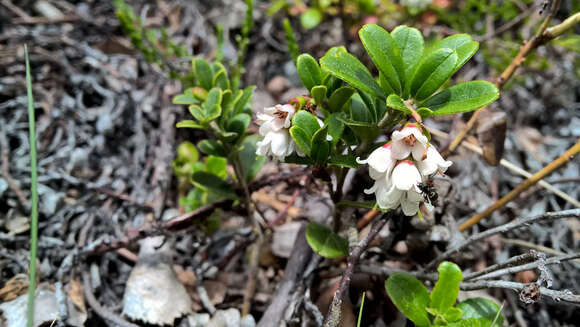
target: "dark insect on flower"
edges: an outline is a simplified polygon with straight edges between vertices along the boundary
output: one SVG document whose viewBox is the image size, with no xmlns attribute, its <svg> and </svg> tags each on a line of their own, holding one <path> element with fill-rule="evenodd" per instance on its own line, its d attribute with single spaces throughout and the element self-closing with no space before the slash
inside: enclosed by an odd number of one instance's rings
<svg viewBox="0 0 580 327">
<path fill-rule="evenodd" d="M 438 200 L 438 194 L 435 189 L 434 186 L 432 178 L 425 181 L 425 182 L 417 184 L 417 185 L 422 192 L 422 194 L 426 202 L 427 202 L 434 206 L 437 206 Z"/>
</svg>

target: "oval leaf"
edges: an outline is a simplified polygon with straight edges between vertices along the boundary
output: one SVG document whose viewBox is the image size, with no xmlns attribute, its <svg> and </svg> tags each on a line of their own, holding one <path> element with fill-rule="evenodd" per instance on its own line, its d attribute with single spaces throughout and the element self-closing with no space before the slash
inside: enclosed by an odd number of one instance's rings
<svg viewBox="0 0 580 327">
<path fill-rule="evenodd" d="M 355 90 L 353 88 L 346 86 L 339 88 L 333 92 L 329 99 L 328 104 L 328 110 L 331 112 L 339 112 L 342 108 L 348 101 L 354 93 Z"/>
<path fill-rule="evenodd" d="M 405 70 L 405 74 L 409 79 L 414 68 L 423 54 L 424 48 L 424 40 L 420 31 L 415 28 L 411 28 L 403 25 L 404 26 L 399 26 L 392 31 L 391 34 L 400 52 L 403 62 Z"/>
<path fill-rule="evenodd" d="M 327 90 L 326 86 L 322 85 L 316 85 L 318 86 L 314 86 L 311 90 L 311 95 L 317 105 L 321 105 L 326 97 Z"/>
<path fill-rule="evenodd" d="M 303 129 L 307 133 L 309 141 L 316 132 L 320 129 L 320 125 L 316 117 L 312 114 L 305 110 L 300 110 L 294 116 L 292 120 L 292 125 L 297 126 Z"/>
<path fill-rule="evenodd" d="M 402 98 L 395 94 L 392 94 L 388 96 L 386 103 L 387 107 L 403 112 L 407 114 L 411 114 L 411 112 L 407 107 L 404 102 Z"/>
<path fill-rule="evenodd" d="M 298 57 L 297 62 L 297 72 L 300 79 L 305 87 L 310 91 L 314 86 L 322 84 L 322 73 L 320 67 L 316 61 L 311 55 L 307 54 L 303 54 Z"/>
<path fill-rule="evenodd" d="M 195 58 L 193 61 L 193 67 L 196 78 L 201 87 L 207 90 L 212 89 L 213 73 L 212 69 L 205 59 L 199 58 Z"/>
<path fill-rule="evenodd" d="M 347 240 L 341 237 L 324 225 L 314 222 L 309 222 L 306 231 L 306 238 L 308 243 L 314 252 L 326 258 L 336 258 L 348 255 L 348 244 Z"/>
<path fill-rule="evenodd" d="M 223 147 L 218 141 L 214 140 L 205 139 L 200 141 L 197 145 L 200 151 L 208 155 L 220 156 L 225 157 L 226 153 Z"/>
<path fill-rule="evenodd" d="M 375 24 L 364 25 L 359 32 L 359 36 L 363 44 L 374 63 L 384 76 L 395 93 L 401 94 L 405 79 L 405 71 L 401 54 L 392 36 L 383 28 Z"/>
<path fill-rule="evenodd" d="M 447 261 L 443 261 L 438 268 L 439 277 L 430 296 L 430 307 L 437 310 L 440 313 L 444 315 L 449 309 L 453 307 L 456 301 L 459 290 L 459 284 L 463 278 L 461 270 L 456 264 Z"/>
<path fill-rule="evenodd" d="M 306 155 L 310 156 L 311 152 L 311 135 L 305 131 L 302 127 L 296 125 L 291 127 L 289 131 L 296 144 L 301 148 Z"/>
<path fill-rule="evenodd" d="M 462 311 L 460 319 L 464 320 L 471 319 L 476 319 L 482 322 L 481 327 L 491 327 L 494 320 L 495 320 L 495 324 L 493 324 L 493 327 L 499 327 L 503 325 L 504 318 L 500 311 L 500 307 L 491 300 L 483 298 L 471 298 L 461 302 L 456 307 Z M 497 320 L 496 320 L 496 316 L 498 316 Z"/>
<path fill-rule="evenodd" d="M 233 199 L 237 198 L 232 186 L 217 176 L 208 172 L 198 171 L 193 174 L 192 178 L 192 182 L 198 186 L 203 188 L 209 190 L 213 191 L 223 196 Z"/>
<path fill-rule="evenodd" d="M 415 72 L 410 87 L 410 91 L 412 96 L 419 101 L 425 99 L 435 92 L 453 73 L 457 60 L 457 54 L 451 49 L 445 48 L 436 50 L 423 60 Z"/>
<path fill-rule="evenodd" d="M 302 26 L 306 29 L 311 29 L 317 26 L 321 22 L 322 18 L 322 14 L 318 9 L 314 8 L 310 8 L 304 13 L 300 16 L 300 22 Z"/>
<path fill-rule="evenodd" d="M 472 40 L 471 36 L 467 34 L 458 34 L 451 36 L 447 37 L 437 42 L 429 48 L 428 53 L 429 54 L 439 49 L 448 48 L 456 51 L 458 58 L 454 72 L 460 68 L 474 55 L 478 48 L 479 43 Z"/>
<path fill-rule="evenodd" d="M 432 116 L 444 115 L 467 112 L 480 108 L 489 104 L 499 98 L 499 91 L 495 85 L 486 81 L 471 81 L 455 85 L 436 94 L 421 104 L 422 107 L 427 107 L 433 111 Z"/>
<path fill-rule="evenodd" d="M 423 284 L 413 276 L 402 273 L 397 273 L 390 276 L 385 283 L 386 290 L 389 296 L 397 308 L 410 320 L 418 327 L 426 327 L 431 325 L 427 311 L 425 309 L 429 303 L 429 293 Z"/>
<path fill-rule="evenodd" d="M 185 121 L 178 122 L 176 125 L 177 128 L 187 128 L 200 129 L 204 129 L 206 128 L 193 120 L 183 120 Z"/>
<path fill-rule="evenodd" d="M 332 47 L 320 60 L 321 68 L 329 72 L 334 76 L 350 84 L 355 87 L 380 98 L 385 99 L 386 95 L 365 66 L 355 57 L 349 54 L 344 47 Z"/>
</svg>

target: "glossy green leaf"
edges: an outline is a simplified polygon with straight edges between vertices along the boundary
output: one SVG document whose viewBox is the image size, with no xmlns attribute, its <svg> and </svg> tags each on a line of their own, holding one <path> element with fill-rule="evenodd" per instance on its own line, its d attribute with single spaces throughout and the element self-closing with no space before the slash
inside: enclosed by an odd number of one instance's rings
<svg viewBox="0 0 580 327">
<path fill-rule="evenodd" d="M 431 109 L 425 107 L 421 107 L 416 110 L 419 115 L 423 118 L 425 118 L 430 117 L 434 115 L 432 110 L 429 110 Z"/>
<path fill-rule="evenodd" d="M 377 110 L 375 104 L 374 97 L 372 97 L 368 94 L 360 90 L 358 90 L 357 94 L 358 96 L 353 97 L 353 100 L 358 100 L 362 101 L 362 102 L 367 109 L 366 111 L 370 112 L 370 117 L 365 121 L 376 123 L 378 120 Z M 351 110 L 352 112 L 352 108 L 351 106 Z"/>
<path fill-rule="evenodd" d="M 453 308 L 449 308 L 443 315 L 444 320 L 447 322 L 454 322 L 458 320 L 461 316 L 462 315 L 462 311 L 460 309 L 451 307 Z"/>
<path fill-rule="evenodd" d="M 200 141 L 197 145 L 200 151 L 207 155 L 221 156 L 223 157 L 227 156 L 226 152 L 223 147 L 218 141 L 209 139 L 205 139 Z"/>
<path fill-rule="evenodd" d="M 375 115 L 374 110 L 369 109 L 363 100 L 358 93 L 351 98 L 350 115 L 351 120 L 365 123 L 372 124 L 375 120 Z"/>
<path fill-rule="evenodd" d="M 423 284 L 417 279 L 410 275 L 402 273 L 397 273 L 390 276 L 385 283 L 386 290 L 389 296 L 397 308 L 410 320 L 418 327 L 425 327 L 432 326 L 427 312 L 425 309 L 429 303 L 429 293 Z"/>
<path fill-rule="evenodd" d="M 421 103 L 421 107 L 427 107 L 433 111 L 432 116 L 446 115 L 471 111 L 480 108 L 489 104 L 496 100 L 499 96 L 499 91 L 495 85 L 486 81 L 471 81 L 455 85 L 438 93 Z"/>
<path fill-rule="evenodd" d="M 380 98 L 385 99 L 386 95 L 365 66 L 355 57 L 349 54 L 344 47 L 335 47 L 330 49 L 320 60 L 322 69 L 326 70 L 336 77 L 350 84 L 355 87 Z"/>
<path fill-rule="evenodd" d="M 206 101 L 202 105 L 202 107 L 206 116 L 205 120 L 210 121 L 219 117 L 221 113 L 221 109 L 222 91 L 217 88 L 212 88 L 209 92 Z"/>
<path fill-rule="evenodd" d="M 332 114 L 326 118 L 325 123 L 328 127 L 328 135 L 332 136 L 331 145 L 333 149 L 334 147 L 340 139 L 344 130 L 344 124 L 338 117 L 342 114 L 340 113 L 334 113 Z"/>
<path fill-rule="evenodd" d="M 220 70 L 214 77 L 212 83 L 214 87 L 217 87 L 223 89 L 221 90 L 225 90 L 229 89 L 229 80 L 227 76 L 227 74 L 225 70 Z"/>
<path fill-rule="evenodd" d="M 331 112 L 336 112 L 340 111 L 343 107 L 349 100 L 355 91 L 353 88 L 346 86 L 339 88 L 333 92 L 329 99 L 328 103 L 328 107 L 327 109 Z"/>
<path fill-rule="evenodd" d="M 327 88 L 327 97 L 328 97 L 334 92 L 338 89 L 343 86 L 344 82 L 340 79 L 335 77 L 329 73 L 327 72 L 323 73 L 324 77 L 323 78 L 323 83 Z"/>
<path fill-rule="evenodd" d="M 354 154 L 350 154 L 342 155 L 344 154 L 340 154 L 336 155 L 332 155 L 329 160 L 328 163 L 330 165 L 342 167 L 355 168 L 359 168 L 361 164 L 358 164 L 356 160 L 356 156 Z"/>
<path fill-rule="evenodd" d="M 199 106 L 194 104 L 189 106 L 188 109 L 190 113 L 194 118 L 203 123 L 204 123 L 207 121 L 206 116 L 206 114 L 203 109 Z"/>
<path fill-rule="evenodd" d="M 310 8 L 300 16 L 300 22 L 303 28 L 307 29 L 311 29 L 319 25 L 322 20 L 322 14 L 319 9 L 314 8 Z"/>
<path fill-rule="evenodd" d="M 447 37 L 437 42 L 427 50 L 426 56 L 439 49 L 448 48 L 457 52 L 458 58 L 456 65 L 454 69 L 454 72 L 460 68 L 473 56 L 479 47 L 479 43 L 472 40 L 471 36 L 467 34 L 455 34 L 455 35 Z"/>
<path fill-rule="evenodd" d="M 446 261 L 444 261 L 439 265 L 438 270 L 439 276 L 434 288 L 430 296 L 430 307 L 435 309 L 442 314 L 445 314 L 448 309 L 454 306 L 459 290 L 459 284 L 463 278 L 461 270 L 456 264 Z"/>
<path fill-rule="evenodd" d="M 184 94 L 179 94 L 173 98 L 172 103 L 178 105 L 187 105 L 196 104 L 200 102 L 192 95 Z"/>
<path fill-rule="evenodd" d="M 404 102 L 402 98 L 395 94 L 392 94 L 388 96 L 386 103 L 387 107 L 403 112 L 407 114 L 411 114 L 411 112 L 407 107 Z"/>
<path fill-rule="evenodd" d="M 424 48 L 424 41 L 421 32 L 415 28 L 411 28 L 403 25 L 395 28 L 391 33 L 392 36 L 400 52 L 403 62 L 405 70 L 405 74 L 409 79 L 413 70 L 423 54 Z"/>
<path fill-rule="evenodd" d="M 240 136 L 244 135 L 247 129 L 251 122 L 251 118 L 248 114 L 242 113 L 240 113 L 231 118 L 228 122 L 226 128 L 227 131 L 237 133 L 239 137 Z"/>
<path fill-rule="evenodd" d="M 324 225 L 314 222 L 309 222 L 306 231 L 306 238 L 308 243 L 314 252 L 326 258 L 336 258 L 348 255 L 348 244 L 347 240 L 341 237 Z"/>
<path fill-rule="evenodd" d="M 368 24 L 359 29 L 359 36 L 363 44 L 375 65 L 381 71 L 395 93 L 401 94 L 405 81 L 405 70 L 400 51 L 392 36 L 383 28 L 375 24 Z"/>
<path fill-rule="evenodd" d="M 499 327 L 503 325 L 503 316 L 500 312 L 500 307 L 494 302 L 488 299 L 482 298 L 471 298 L 461 302 L 456 307 L 462 311 L 461 319 L 477 319 L 482 322 L 481 326 L 484 327 Z M 500 313 L 496 321 L 494 318 Z M 494 319 L 496 323 L 492 325 Z"/>
<path fill-rule="evenodd" d="M 448 323 L 442 326 L 451 327 L 483 327 L 482 322 L 484 320 L 480 319 L 470 318 L 465 320 L 461 320 L 454 322 Z"/>
<path fill-rule="evenodd" d="M 307 132 L 301 127 L 297 125 L 291 127 L 289 131 L 296 144 L 299 146 L 306 155 L 310 156 L 311 152 L 311 135 Z"/>
<path fill-rule="evenodd" d="M 385 94 L 394 94 L 395 92 L 391 86 L 388 80 L 386 79 L 384 74 L 383 73 L 379 71 L 379 83 L 381 87 Z"/>
<path fill-rule="evenodd" d="M 304 86 L 310 91 L 314 86 L 322 84 L 322 73 L 320 67 L 316 61 L 311 55 L 307 54 L 301 54 L 298 58 L 296 63 L 298 75 Z"/>
<path fill-rule="evenodd" d="M 244 174 L 245 177 L 248 182 L 252 180 L 257 174 L 261 169 L 266 162 L 267 158 L 263 156 L 256 155 L 257 143 L 260 139 L 259 135 L 255 134 L 247 136 L 242 143 L 242 148 L 240 152 L 239 151 L 239 156 Z"/>
<path fill-rule="evenodd" d="M 228 198 L 236 199 L 237 197 L 232 186 L 217 176 L 213 174 L 203 171 L 199 171 L 194 173 L 192 177 L 192 182 L 196 185 L 205 189 L 210 190 Z"/>
<path fill-rule="evenodd" d="M 326 97 L 327 88 L 323 85 L 316 85 L 318 86 L 314 86 L 311 90 L 311 95 L 317 105 L 321 105 Z"/>
<path fill-rule="evenodd" d="M 200 129 L 204 129 L 206 128 L 202 125 L 193 120 L 183 120 L 185 121 L 178 122 L 176 125 L 177 128 L 187 128 Z"/>
<path fill-rule="evenodd" d="M 320 125 L 317 119 L 314 115 L 309 112 L 305 110 L 299 110 L 294 116 L 292 120 L 292 125 L 300 127 L 306 132 L 308 136 L 308 140 L 310 141 L 313 135 L 320 129 Z"/>
<path fill-rule="evenodd" d="M 185 141 L 181 143 L 180 143 L 176 150 L 177 154 L 177 156 L 176 160 L 178 160 L 182 162 L 191 162 L 189 163 L 197 162 L 199 158 L 199 154 L 197 150 L 194 145 L 190 142 L 189 141 Z"/>
<path fill-rule="evenodd" d="M 314 165 L 316 164 L 314 160 L 308 157 L 304 156 L 305 157 L 299 156 L 298 156 L 295 152 L 290 155 L 285 157 L 284 160 L 285 163 L 288 163 L 302 165 Z"/>
<path fill-rule="evenodd" d="M 200 86 L 207 90 L 211 89 L 214 75 L 211 67 L 205 59 L 199 58 L 194 58 L 193 61 L 193 68 L 198 82 L 199 82 Z"/>
<path fill-rule="evenodd" d="M 246 106 L 251 102 L 252 93 L 255 88 L 255 86 L 250 86 L 246 88 L 245 88 L 241 94 L 241 95 L 235 98 L 234 101 L 233 113 L 236 114 L 241 113 Z"/>
<path fill-rule="evenodd" d="M 374 123 L 370 123 L 357 121 L 341 117 L 339 118 L 345 125 L 349 127 L 359 141 L 367 141 L 372 142 L 379 135 L 380 131 Z"/>
<path fill-rule="evenodd" d="M 415 72 L 410 85 L 410 94 L 419 101 L 424 100 L 436 91 L 453 73 L 457 60 L 457 54 L 453 50 L 446 48 L 442 49 L 439 49 L 433 52 L 420 63 Z"/>
<path fill-rule="evenodd" d="M 210 155 L 205 158 L 206 163 L 205 166 L 205 171 L 218 177 L 221 179 L 225 179 L 228 175 L 227 170 L 227 159 L 222 156 L 218 156 Z"/>
<path fill-rule="evenodd" d="M 328 130 L 328 126 L 324 126 L 324 127 L 318 130 L 313 136 L 311 140 L 311 152 L 310 157 L 319 163 L 324 164 L 326 161 L 330 152 L 330 142 L 326 140 Z"/>
</svg>

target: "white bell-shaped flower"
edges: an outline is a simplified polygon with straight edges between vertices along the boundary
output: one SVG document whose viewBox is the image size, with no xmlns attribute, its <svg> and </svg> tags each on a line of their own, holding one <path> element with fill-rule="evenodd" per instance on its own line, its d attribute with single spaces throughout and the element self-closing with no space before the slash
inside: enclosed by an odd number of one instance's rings
<svg viewBox="0 0 580 327">
<path fill-rule="evenodd" d="M 362 164 L 369 164 L 369 174 L 372 179 L 377 180 L 381 178 L 385 178 L 385 173 L 388 177 L 395 165 L 396 161 L 392 156 L 392 144 L 389 142 L 376 149 L 370 154 L 366 160 L 361 160 L 360 158 L 356 158 L 357 163 Z"/>
<path fill-rule="evenodd" d="M 391 136 L 392 142 L 392 151 L 394 159 L 401 160 L 405 159 L 412 154 L 414 159 L 418 161 L 423 160 L 426 152 L 426 148 L 428 141 L 427 137 L 423 133 L 419 125 L 411 123 L 407 123 L 402 129 L 394 131 Z"/>
<path fill-rule="evenodd" d="M 292 119 L 296 111 L 292 105 L 288 104 L 282 105 L 278 104 L 273 107 L 268 107 L 264 108 L 262 113 L 257 113 L 257 122 L 260 126 L 259 134 L 265 136 L 267 132 L 271 130 L 278 131 L 283 128 L 288 129 L 291 125 Z"/>
<path fill-rule="evenodd" d="M 427 145 L 426 156 L 423 160 L 417 162 L 417 166 L 422 176 L 430 176 L 438 172 L 444 173 L 452 164 L 452 162 L 444 159 L 436 149 L 431 145 Z"/>
<path fill-rule="evenodd" d="M 257 118 L 256 122 L 260 125 L 259 134 L 265 138 L 257 143 L 257 147 L 256 154 L 266 156 L 272 155 L 278 160 L 283 161 L 285 157 L 291 154 L 297 147 L 289 132 L 289 129 L 291 125 L 292 119 L 296 111 L 292 105 L 288 104 L 282 105 L 278 104 L 277 106 L 264 108 L 263 112 L 257 114 Z"/>
</svg>

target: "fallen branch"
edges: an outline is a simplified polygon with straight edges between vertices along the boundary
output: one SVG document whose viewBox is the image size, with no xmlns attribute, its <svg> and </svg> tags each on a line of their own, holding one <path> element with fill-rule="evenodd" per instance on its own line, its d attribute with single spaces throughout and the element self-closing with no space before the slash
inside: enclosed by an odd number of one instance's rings
<svg viewBox="0 0 580 327">
<path fill-rule="evenodd" d="M 517 266 L 531 262 L 539 259 L 538 252 L 532 250 L 527 253 L 515 256 L 505 261 L 488 267 L 479 271 L 465 274 L 463 276 L 463 280 L 466 281 L 471 279 L 475 279 L 480 276 L 485 275 L 498 270 L 505 268 Z"/>
<path fill-rule="evenodd" d="M 464 291 L 478 290 L 480 289 L 497 288 L 510 289 L 514 291 L 519 292 L 530 285 L 521 283 L 506 281 L 496 280 L 492 281 L 464 282 L 460 284 L 460 289 Z M 580 295 L 577 295 L 567 290 L 561 291 L 554 290 L 543 287 L 538 287 L 539 295 L 550 298 L 557 302 L 563 301 L 569 303 L 580 305 Z"/>
<path fill-rule="evenodd" d="M 448 258 L 452 255 L 457 253 L 461 250 L 473 243 L 480 240 L 499 233 L 503 233 L 538 222 L 543 221 L 547 222 L 559 219 L 573 217 L 580 218 L 580 209 L 572 209 L 556 212 L 550 212 L 527 218 L 518 218 L 508 223 L 488 230 L 483 232 L 472 235 L 467 239 L 454 247 L 446 251 L 427 264 L 424 269 L 432 269 L 440 262 Z"/>
</svg>

